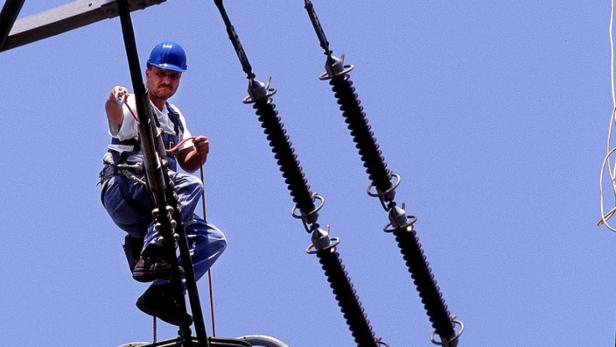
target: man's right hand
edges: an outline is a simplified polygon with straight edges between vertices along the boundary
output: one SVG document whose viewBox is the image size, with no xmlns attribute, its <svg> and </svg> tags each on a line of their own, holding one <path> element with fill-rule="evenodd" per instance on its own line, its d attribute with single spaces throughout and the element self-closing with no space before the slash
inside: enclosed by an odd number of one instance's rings
<svg viewBox="0 0 616 347">
<path fill-rule="evenodd" d="M 122 106 L 127 99 L 129 94 L 127 88 L 120 86 L 115 86 L 111 91 L 105 104 L 105 107 L 110 127 L 112 134 L 116 134 L 122 124 L 123 120 L 123 111 Z"/>
<path fill-rule="evenodd" d="M 117 104 L 121 106 L 127 99 L 129 93 L 127 89 L 128 88 L 126 88 L 122 86 L 115 86 L 112 90 L 110 96 L 110 100 L 114 100 Z"/>
</svg>

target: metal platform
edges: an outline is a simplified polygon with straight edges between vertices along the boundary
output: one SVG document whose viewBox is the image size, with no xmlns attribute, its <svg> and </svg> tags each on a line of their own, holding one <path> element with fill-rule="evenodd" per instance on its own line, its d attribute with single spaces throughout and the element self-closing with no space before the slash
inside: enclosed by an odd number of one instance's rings
<svg viewBox="0 0 616 347">
<path fill-rule="evenodd" d="M 277 339 L 269 336 L 261 335 L 247 335 L 237 338 L 227 338 L 209 337 L 208 339 L 210 347 L 288 347 L 288 345 Z M 166 340 L 154 343 L 146 342 L 134 342 L 123 344 L 117 347 L 183 347 L 179 341 L 179 337 L 174 339 Z M 199 347 L 198 342 L 196 337 L 192 337 L 190 347 Z"/>
</svg>

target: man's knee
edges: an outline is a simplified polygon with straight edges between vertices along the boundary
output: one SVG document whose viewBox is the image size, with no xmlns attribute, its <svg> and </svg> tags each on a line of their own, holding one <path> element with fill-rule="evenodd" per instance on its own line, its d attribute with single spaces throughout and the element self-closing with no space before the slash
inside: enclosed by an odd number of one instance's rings
<svg viewBox="0 0 616 347">
<path fill-rule="evenodd" d="M 191 194 L 195 193 L 200 194 L 203 189 L 203 185 L 200 179 L 192 175 L 187 174 L 183 173 L 177 173 L 175 181 L 176 190 L 180 192 L 184 192 Z"/>
<path fill-rule="evenodd" d="M 132 272 L 136 264 L 139 259 L 144 242 L 143 238 L 137 238 L 127 235 L 122 242 L 123 249 L 127 259 L 130 271 Z"/>
</svg>

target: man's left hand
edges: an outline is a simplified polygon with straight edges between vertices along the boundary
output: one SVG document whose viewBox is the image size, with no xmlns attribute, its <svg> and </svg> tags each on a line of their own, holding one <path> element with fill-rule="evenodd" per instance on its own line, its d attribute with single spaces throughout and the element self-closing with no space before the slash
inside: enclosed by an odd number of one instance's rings
<svg viewBox="0 0 616 347">
<path fill-rule="evenodd" d="M 209 145 L 208 138 L 205 136 L 198 136 L 193 139 L 193 143 L 195 147 L 197 153 L 202 156 L 206 156 L 209 152 Z"/>
</svg>

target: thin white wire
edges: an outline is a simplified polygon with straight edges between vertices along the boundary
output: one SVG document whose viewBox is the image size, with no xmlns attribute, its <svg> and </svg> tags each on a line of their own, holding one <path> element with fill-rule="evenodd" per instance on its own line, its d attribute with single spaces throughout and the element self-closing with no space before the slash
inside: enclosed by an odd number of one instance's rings
<svg viewBox="0 0 616 347">
<path fill-rule="evenodd" d="M 612 138 L 612 130 L 615 123 L 616 125 L 616 98 L 614 72 L 614 45 L 613 32 L 614 10 L 614 0 L 611 0 L 609 29 L 610 49 L 610 75 L 611 87 L 612 109 L 608 131 L 606 153 L 601 168 L 599 181 L 600 195 L 600 204 L 601 220 L 597 225 L 604 224 L 609 229 L 614 232 L 616 232 L 616 228 L 613 227 L 606 221 L 612 216 L 616 210 L 616 206 L 606 213 L 604 207 L 603 178 L 605 174 L 606 165 L 610 179 L 615 202 L 616 202 L 616 164 L 612 170 L 610 159 L 610 156 L 616 153 L 616 148 L 611 148 Z"/>
<path fill-rule="evenodd" d="M 610 58 L 611 66 L 611 93 L 613 106 L 616 106 L 616 100 L 614 84 L 614 48 L 613 31 L 614 9 L 614 0 L 611 0 L 610 20 L 609 25 L 610 52 L 611 52 Z"/>
</svg>

